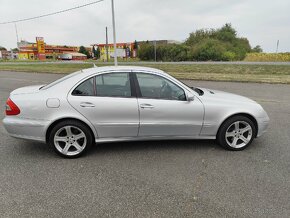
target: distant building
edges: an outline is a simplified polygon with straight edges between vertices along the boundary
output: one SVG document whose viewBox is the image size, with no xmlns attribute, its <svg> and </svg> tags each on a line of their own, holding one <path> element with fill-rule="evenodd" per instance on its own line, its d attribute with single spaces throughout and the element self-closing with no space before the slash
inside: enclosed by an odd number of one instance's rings
<svg viewBox="0 0 290 218">
<path fill-rule="evenodd" d="M 116 50 L 118 59 L 119 58 L 136 58 L 137 54 L 136 50 L 134 47 L 134 43 L 117 43 L 116 46 L 117 46 L 117 50 Z M 100 60 L 105 61 L 107 60 L 107 48 L 108 50 L 108 56 L 109 60 L 114 57 L 114 44 L 107 44 L 109 45 L 103 44 L 95 44 L 91 45 L 94 46 L 96 50 L 98 47 L 100 51 Z M 107 47 L 108 45 L 108 49 Z"/>
<path fill-rule="evenodd" d="M 86 60 L 87 58 L 87 56 L 81 53 L 75 52 L 66 52 L 68 53 L 60 54 L 58 57 L 59 60 Z"/>
<path fill-rule="evenodd" d="M 37 37 L 36 42 L 28 42 L 23 40 L 18 43 L 19 53 L 18 58 L 21 59 L 57 59 L 61 54 L 70 53 L 78 53 L 80 47 L 76 46 L 56 45 L 49 45 L 45 43 L 42 37 Z M 86 51 L 87 49 L 91 55 L 92 54 L 92 50 L 90 47 L 86 47 Z"/>
<path fill-rule="evenodd" d="M 139 48 L 135 48 L 135 42 L 131 42 L 127 43 L 117 43 L 117 57 L 120 58 L 136 58 L 137 56 L 137 49 Z M 106 46 L 106 44 L 94 44 L 91 46 L 95 47 L 95 49 L 99 48 L 100 52 L 100 60 L 105 61 L 107 60 L 107 50 L 108 50 L 108 56 L 109 60 L 113 58 L 114 56 L 114 44 L 108 44 L 108 48 Z M 170 40 L 158 40 L 154 41 L 150 40 L 152 41 L 137 41 L 137 47 L 138 47 L 143 44 L 146 43 L 154 44 L 156 42 L 157 45 L 176 44 L 181 44 L 181 42 L 180 41 Z"/>
<path fill-rule="evenodd" d="M 13 59 L 17 59 L 18 57 L 18 53 L 11 50 L 10 51 L 4 50 L 0 50 L 0 59 L 9 60 Z"/>
<path fill-rule="evenodd" d="M 147 40 L 149 41 L 139 41 L 136 43 L 140 44 L 138 45 L 146 43 L 153 44 L 156 42 L 157 45 L 161 45 L 174 44 L 181 44 L 182 42 L 174 40 L 149 40 L 151 41 Z"/>
</svg>

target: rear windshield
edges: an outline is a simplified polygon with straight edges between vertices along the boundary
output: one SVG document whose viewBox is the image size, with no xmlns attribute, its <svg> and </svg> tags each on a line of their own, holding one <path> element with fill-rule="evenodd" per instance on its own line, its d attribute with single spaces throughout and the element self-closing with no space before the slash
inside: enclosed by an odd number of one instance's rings
<svg viewBox="0 0 290 218">
<path fill-rule="evenodd" d="M 41 90 L 45 90 L 61 82 L 74 76 L 77 74 L 78 74 L 82 71 L 77 71 L 77 72 L 70 74 L 59 79 L 51 83 L 40 88 Z"/>
</svg>

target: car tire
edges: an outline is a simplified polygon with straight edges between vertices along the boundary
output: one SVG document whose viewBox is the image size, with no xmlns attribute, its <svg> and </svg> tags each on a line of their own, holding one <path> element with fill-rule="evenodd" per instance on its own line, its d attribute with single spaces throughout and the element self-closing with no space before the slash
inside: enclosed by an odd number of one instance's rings
<svg viewBox="0 0 290 218">
<path fill-rule="evenodd" d="M 77 158 L 81 156 L 86 153 L 91 146 L 93 141 L 93 137 L 91 132 L 89 128 L 84 124 L 78 121 L 72 120 L 66 120 L 55 125 L 50 133 L 49 139 L 49 143 L 53 148 L 56 153 L 62 157 L 69 158 Z"/>
<path fill-rule="evenodd" d="M 231 117 L 224 122 L 221 126 L 218 132 L 217 137 L 217 142 L 224 148 L 228 150 L 237 151 L 243 150 L 249 146 L 252 142 L 256 135 L 257 131 L 257 130 L 252 120 L 247 117 L 243 116 L 233 116 L 235 117 Z"/>
</svg>

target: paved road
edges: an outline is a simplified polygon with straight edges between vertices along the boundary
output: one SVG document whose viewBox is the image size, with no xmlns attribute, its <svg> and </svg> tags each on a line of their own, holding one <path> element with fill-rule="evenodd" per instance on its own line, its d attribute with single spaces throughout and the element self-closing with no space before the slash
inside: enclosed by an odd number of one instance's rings
<svg viewBox="0 0 290 218">
<path fill-rule="evenodd" d="M 220 148 L 211 141 L 173 141 L 117 143 L 99 145 L 91 150 L 88 155 L 83 158 L 72 160 L 62 159 L 57 156 L 46 146 L 38 143 L 19 140 L 8 137 L 0 122 L 0 216 L 5 217 L 125 217 L 276 217 L 290 217 L 290 96 L 290 85 L 280 85 L 214 82 L 185 81 L 190 84 L 229 91 L 250 97 L 261 103 L 267 111 L 271 119 L 270 129 L 268 133 L 255 141 L 247 150 L 240 152 L 229 152 Z M 0 72 L 0 105 L 2 109 L 11 90 L 22 86 L 50 82 L 61 75 Z M 2 121 L 3 112 L 0 117 Z"/>
</svg>

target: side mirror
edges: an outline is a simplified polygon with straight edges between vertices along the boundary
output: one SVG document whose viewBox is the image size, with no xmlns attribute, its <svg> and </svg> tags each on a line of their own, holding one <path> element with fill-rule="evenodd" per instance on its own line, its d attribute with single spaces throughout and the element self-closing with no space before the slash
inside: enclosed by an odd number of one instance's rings
<svg viewBox="0 0 290 218">
<path fill-rule="evenodd" d="M 187 93 L 187 101 L 189 102 L 194 101 L 194 95 L 191 93 Z"/>
</svg>

